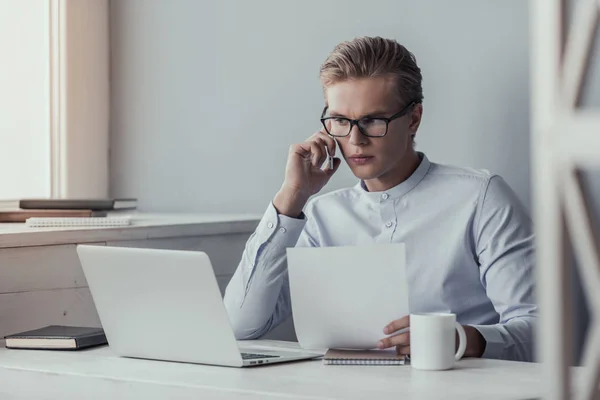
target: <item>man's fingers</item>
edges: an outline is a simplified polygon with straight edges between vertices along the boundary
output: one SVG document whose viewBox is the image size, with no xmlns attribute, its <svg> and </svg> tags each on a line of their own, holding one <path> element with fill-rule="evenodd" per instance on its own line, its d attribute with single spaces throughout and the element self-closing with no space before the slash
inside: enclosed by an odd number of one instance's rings
<svg viewBox="0 0 600 400">
<path fill-rule="evenodd" d="M 319 131 L 315 136 L 324 141 L 328 149 L 330 155 L 333 156 L 336 154 L 336 150 L 337 144 L 335 140 L 335 139 L 330 136 L 323 130 Z"/>
<path fill-rule="evenodd" d="M 376 344 L 379 349 L 384 349 L 396 346 L 408 346 L 410 343 L 410 334 L 408 331 L 403 333 L 393 336 L 382 339 Z"/>
<path fill-rule="evenodd" d="M 320 137 L 317 137 L 312 139 L 312 141 L 318 144 L 322 150 L 322 156 L 318 161 L 318 165 L 320 166 L 327 160 L 327 156 L 330 155 L 331 157 L 335 156 L 332 153 L 326 140 Z"/>
<path fill-rule="evenodd" d="M 410 323 L 410 319 L 409 315 L 404 317 L 393 321 L 384 328 L 384 333 L 387 334 L 391 334 L 405 328 L 409 327 Z"/>
<path fill-rule="evenodd" d="M 291 154 L 295 153 L 301 156 L 302 157 L 306 157 L 310 156 L 311 152 L 311 147 L 309 142 L 303 142 L 305 143 L 300 143 L 291 145 L 289 149 L 289 153 Z"/>
<path fill-rule="evenodd" d="M 336 140 L 332 137 L 322 128 L 322 129 L 311 136 L 307 138 L 307 142 L 313 141 L 317 141 L 317 139 L 323 140 L 329 151 L 330 155 L 334 156 L 336 154 L 336 150 L 338 145 Z"/>
<path fill-rule="evenodd" d="M 399 355 L 409 355 L 410 353 L 410 345 L 399 345 L 401 346 L 396 346 L 396 353 Z"/>
<path fill-rule="evenodd" d="M 333 155 L 329 149 L 329 146 L 326 139 L 315 135 L 305 142 L 292 145 L 289 150 L 290 154 L 295 153 L 306 159 L 310 159 L 311 163 L 315 168 L 319 168 L 324 164 L 327 159 L 327 150 L 332 157 Z M 333 170 L 327 165 L 324 169 L 327 173 L 332 174 L 336 171 L 341 163 L 341 160 L 337 158 L 333 158 Z"/>
<path fill-rule="evenodd" d="M 310 145 L 312 156 L 311 160 L 314 167 L 320 167 L 323 163 L 325 160 L 326 156 L 324 148 L 324 145 L 313 140 L 313 141 L 310 142 Z"/>
</svg>

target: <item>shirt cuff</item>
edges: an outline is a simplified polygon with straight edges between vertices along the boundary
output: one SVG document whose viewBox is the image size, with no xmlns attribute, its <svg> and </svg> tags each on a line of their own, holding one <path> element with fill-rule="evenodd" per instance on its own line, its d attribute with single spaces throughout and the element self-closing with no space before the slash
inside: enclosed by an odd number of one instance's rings
<svg viewBox="0 0 600 400">
<path fill-rule="evenodd" d="M 505 346 L 505 342 L 502 335 L 499 330 L 497 326 L 493 325 L 471 325 L 481 333 L 486 342 L 484 353 L 482 354 L 482 358 L 495 359 L 501 359 L 504 351 Z"/>
<path fill-rule="evenodd" d="M 299 238 L 301 233 L 305 226 L 307 221 L 303 213 L 302 218 L 292 218 L 278 213 L 272 202 L 271 201 L 256 230 L 257 238 L 260 243 L 265 243 L 270 240 L 279 242 L 288 246 L 295 246 Z"/>
</svg>

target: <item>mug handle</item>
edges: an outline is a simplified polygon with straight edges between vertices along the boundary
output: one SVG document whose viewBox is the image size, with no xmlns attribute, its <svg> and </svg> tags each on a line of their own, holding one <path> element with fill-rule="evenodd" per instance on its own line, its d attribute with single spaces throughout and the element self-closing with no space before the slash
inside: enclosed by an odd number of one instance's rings
<svg viewBox="0 0 600 400">
<path fill-rule="evenodd" d="M 463 356 L 465 352 L 467 343 L 465 330 L 464 329 L 457 321 L 456 323 L 456 329 L 458 333 L 459 337 L 459 346 L 457 351 L 455 355 L 455 361 L 456 361 L 460 360 Z"/>
</svg>

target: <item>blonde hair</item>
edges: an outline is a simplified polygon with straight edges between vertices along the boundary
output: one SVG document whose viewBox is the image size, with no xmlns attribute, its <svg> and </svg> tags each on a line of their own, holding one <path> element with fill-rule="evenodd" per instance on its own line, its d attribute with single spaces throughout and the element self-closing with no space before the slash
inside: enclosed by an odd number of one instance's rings
<svg viewBox="0 0 600 400">
<path fill-rule="evenodd" d="M 414 55 L 403 46 L 394 40 L 377 37 L 360 37 L 353 40 L 338 44 L 330 54 L 320 68 L 320 80 L 324 90 L 328 87 L 339 82 L 354 79 L 378 77 L 390 77 L 394 79 L 398 100 L 405 103 L 412 102 L 421 103 L 423 98 L 421 70 L 417 65 Z"/>
</svg>

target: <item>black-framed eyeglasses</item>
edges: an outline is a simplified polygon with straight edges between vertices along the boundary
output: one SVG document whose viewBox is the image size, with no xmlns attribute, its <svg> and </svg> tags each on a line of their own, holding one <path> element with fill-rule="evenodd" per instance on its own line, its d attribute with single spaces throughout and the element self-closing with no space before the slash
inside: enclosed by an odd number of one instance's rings
<svg viewBox="0 0 600 400">
<path fill-rule="evenodd" d="M 400 111 L 388 118 L 382 117 L 364 117 L 359 120 L 355 120 L 343 117 L 325 117 L 327 110 L 327 105 L 323 110 L 320 121 L 321 121 L 326 131 L 330 136 L 337 137 L 344 137 L 349 135 L 354 125 L 358 126 L 360 132 L 364 135 L 370 137 L 382 137 L 387 135 L 389 123 L 394 120 L 406 115 L 411 108 L 419 102 L 412 101 Z"/>
</svg>

